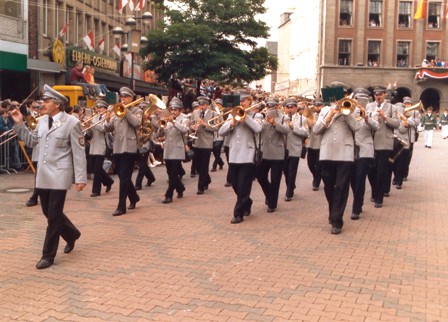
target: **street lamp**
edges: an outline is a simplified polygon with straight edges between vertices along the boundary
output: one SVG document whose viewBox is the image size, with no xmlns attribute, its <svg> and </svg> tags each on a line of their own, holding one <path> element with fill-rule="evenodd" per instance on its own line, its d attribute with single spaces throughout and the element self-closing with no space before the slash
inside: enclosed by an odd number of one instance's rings
<svg viewBox="0 0 448 322">
<path fill-rule="evenodd" d="M 138 53 L 140 51 L 140 47 L 147 45 L 148 41 L 147 37 L 141 36 L 141 30 L 135 29 L 137 22 L 136 20 L 142 20 L 145 25 L 149 24 L 153 18 L 153 15 L 149 12 L 144 12 L 141 17 L 129 17 L 124 24 L 130 28 L 127 33 L 123 31 L 122 27 L 116 27 L 111 31 L 115 39 L 120 39 L 124 34 L 127 34 L 127 44 L 123 44 L 121 48 L 122 51 L 129 51 L 131 54 L 131 68 L 130 87 L 133 91 L 135 90 L 134 73 L 134 61 L 135 53 Z"/>
</svg>

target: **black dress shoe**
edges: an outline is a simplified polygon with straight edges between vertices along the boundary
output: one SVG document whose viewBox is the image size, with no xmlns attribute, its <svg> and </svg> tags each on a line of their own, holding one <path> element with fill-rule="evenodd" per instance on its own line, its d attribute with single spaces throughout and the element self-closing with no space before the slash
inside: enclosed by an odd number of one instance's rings
<svg viewBox="0 0 448 322">
<path fill-rule="evenodd" d="M 178 199 L 183 198 L 183 192 L 179 192 L 177 195 L 177 198 L 180 198 Z"/>
<path fill-rule="evenodd" d="M 332 234 L 336 234 L 334 235 L 340 234 L 342 230 L 341 228 L 333 227 L 332 226 L 331 233 Z"/>
<path fill-rule="evenodd" d="M 53 263 L 54 262 L 45 259 L 41 259 L 36 265 L 36 268 L 39 269 L 44 269 L 50 267 Z"/>
<path fill-rule="evenodd" d="M 212 172 L 216 172 L 218 170 L 216 168 L 212 168 L 211 171 Z"/>
<path fill-rule="evenodd" d="M 382 203 L 375 202 L 374 207 L 377 208 L 382 208 Z"/>
<path fill-rule="evenodd" d="M 67 242 L 67 244 L 64 249 L 64 253 L 66 253 L 66 254 L 71 252 L 74 249 L 75 245 L 75 241 L 77 240 L 75 240 L 71 242 Z"/>
<path fill-rule="evenodd" d="M 360 215 L 355 213 L 352 213 L 351 218 L 353 220 L 358 220 L 360 217 Z"/>
<path fill-rule="evenodd" d="M 38 204 L 37 200 L 31 199 L 31 198 L 26 202 L 26 206 L 29 207 L 36 206 Z"/>
<path fill-rule="evenodd" d="M 196 176 L 196 174 L 192 173 L 190 175 L 191 178 L 195 178 Z"/>
<path fill-rule="evenodd" d="M 268 207 L 267 211 L 268 213 L 272 213 L 275 212 L 276 209 L 274 208 L 270 208 Z"/>
<path fill-rule="evenodd" d="M 233 185 L 231 183 L 227 182 L 226 182 L 224 186 L 226 187 L 230 187 Z"/>
<path fill-rule="evenodd" d="M 203 195 L 204 194 L 204 190 L 198 190 L 197 193 L 197 195 Z"/>
<path fill-rule="evenodd" d="M 374 198 L 370 198 L 371 203 L 372 202 L 375 202 L 375 199 Z"/>
<path fill-rule="evenodd" d="M 172 198 L 166 198 L 162 200 L 163 205 L 164 204 L 167 204 L 172 202 Z"/>
<path fill-rule="evenodd" d="M 404 176 L 403 181 L 407 181 L 407 177 L 405 177 Z"/>
<path fill-rule="evenodd" d="M 112 186 L 114 183 L 114 182 L 113 180 L 111 184 L 110 182 L 110 184 L 106 186 L 106 188 L 105 192 L 109 192 L 110 191 Z"/>
<path fill-rule="evenodd" d="M 318 191 L 319 189 L 319 187 L 317 186 L 313 186 L 312 189 L 314 191 Z"/>
<path fill-rule="evenodd" d="M 402 190 L 402 185 L 396 185 L 396 189 L 400 190 L 401 188 Z"/>
<path fill-rule="evenodd" d="M 146 184 L 147 187 L 150 187 L 155 180 L 151 181 L 148 181 Z"/>
<path fill-rule="evenodd" d="M 231 220 L 231 224 L 238 224 L 244 221 L 244 218 L 242 217 L 233 217 Z"/>
<path fill-rule="evenodd" d="M 89 196 L 92 197 L 97 197 L 101 195 L 97 193 L 93 193 Z"/>
<path fill-rule="evenodd" d="M 250 208 L 249 210 L 246 210 L 243 215 L 244 216 L 250 216 L 251 212 Z"/>
<path fill-rule="evenodd" d="M 136 203 L 130 203 L 130 205 L 128 207 L 129 210 L 135 209 L 136 207 Z"/>
<path fill-rule="evenodd" d="M 386 192 L 382 195 L 385 197 L 389 197 L 390 195 L 390 193 L 388 192 Z"/>
<path fill-rule="evenodd" d="M 223 169 L 223 165 L 219 165 L 219 169 L 222 170 Z"/>
<path fill-rule="evenodd" d="M 142 186 L 140 185 L 135 185 L 135 190 L 137 191 L 142 190 Z"/>
<path fill-rule="evenodd" d="M 288 202 L 292 200 L 292 197 L 290 197 L 286 196 L 285 199 L 286 202 Z"/>
<path fill-rule="evenodd" d="M 125 211 L 118 209 L 111 215 L 114 216 L 120 216 L 126 214 L 126 211 Z"/>
</svg>

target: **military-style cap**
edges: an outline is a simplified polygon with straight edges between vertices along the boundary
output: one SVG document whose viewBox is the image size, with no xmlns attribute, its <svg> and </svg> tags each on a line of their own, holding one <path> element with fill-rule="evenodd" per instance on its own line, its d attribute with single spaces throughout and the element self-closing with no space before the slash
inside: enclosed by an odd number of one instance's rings
<svg viewBox="0 0 448 322">
<path fill-rule="evenodd" d="M 98 108 L 108 108 L 108 104 L 103 100 L 97 99 L 96 104 Z"/>
<path fill-rule="evenodd" d="M 283 101 L 283 105 L 286 107 L 291 106 L 297 106 L 297 104 L 298 104 L 296 99 L 292 98 L 288 98 Z"/>
<path fill-rule="evenodd" d="M 63 95 L 49 86 L 50 85 L 45 84 L 43 90 L 44 92 L 42 96 L 42 99 L 52 99 L 58 101 L 62 103 L 68 103 L 68 99 Z"/>
<path fill-rule="evenodd" d="M 269 97 L 268 99 L 267 97 L 266 103 L 268 106 L 269 107 L 274 107 L 278 105 L 279 103 L 279 102 L 278 98 L 274 97 Z"/>
<path fill-rule="evenodd" d="M 369 99 L 369 95 L 362 92 L 359 92 L 354 95 L 354 99 L 358 100 L 361 99 L 367 99 L 367 100 Z"/>
<path fill-rule="evenodd" d="M 169 104 L 169 108 L 172 110 L 178 109 L 182 109 L 183 108 L 183 104 L 181 100 L 179 99 L 176 100 L 172 99 Z"/>
<path fill-rule="evenodd" d="M 413 102 L 411 97 L 405 96 L 407 97 L 403 97 L 403 103 L 406 104 L 412 104 L 412 102 Z"/>
<path fill-rule="evenodd" d="M 192 104 L 192 107 L 193 109 L 198 107 L 199 105 L 200 104 L 196 101 L 195 100 Z"/>
<path fill-rule="evenodd" d="M 370 96 L 370 92 L 366 89 L 362 87 L 357 87 L 359 88 L 355 88 L 353 91 L 354 96 L 358 95 L 356 94 L 361 94 L 367 96 L 367 97 Z"/>
<path fill-rule="evenodd" d="M 215 98 L 215 103 L 218 104 L 223 105 L 223 100 L 219 98 L 217 98 L 216 100 Z"/>
<path fill-rule="evenodd" d="M 433 111 L 433 109 L 430 105 L 426 110 L 427 111 Z"/>
<path fill-rule="evenodd" d="M 199 96 L 197 99 L 197 100 L 200 106 L 201 105 L 206 104 L 210 104 L 210 98 L 206 96 Z"/>
<path fill-rule="evenodd" d="M 242 91 L 239 93 L 240 97 L 240 102 L 244 100 L 250 96 L 250 92 L 244 91 Z"/>
<path fill-rule="evenodd" d="M 315 98 L 314 103 L 314 105 L 320 106 L 324 105 L 323 101 L 319 98 Z"/>
<path fill-rule="evenodd" d="M 375 94 L 384 93 L 386 92 L 386 88 L 384 86 L 376 85 L 373 88 L 374 95 Z"/>
<path fill-rule="evenodd" d="M 120 97 L 121 96 L 129 96 L 134 97 L 135 95 L 135 94 L 130 88 L 126 87 L 121 87 L 119 90 Z"/>
<path fill-rule="evenodd" d="M 150 106 L 150 103 L 147 101 L 143 101 L 141 102 L 140 102 L 138 106 L 143 109 Z"/>
</svg>

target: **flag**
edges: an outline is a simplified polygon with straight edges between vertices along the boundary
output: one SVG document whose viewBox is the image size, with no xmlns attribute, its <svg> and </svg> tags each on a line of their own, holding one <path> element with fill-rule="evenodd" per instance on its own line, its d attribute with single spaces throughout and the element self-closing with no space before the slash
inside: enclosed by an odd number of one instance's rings
<svg viewBox="0 0 448 322">
<path fill-rule="evenodd" d="M 124 13 L 123 12 L 123 8 L 125 8 L 128 2 L 128 0 L 118 0 L 118 9 L 120 14 Z"/>
<path fill-rule="evenodd" d="M 427 0 L 419 0 L 419 4 L 418 2 L 416 13 L 415 11 L 414 19 L 426 19 L 427 15 Z"/>
<path fill-rule="evenodd" d="M 132 53 L 126 53 L 128 54 L 124 54 L 126 61 L 128 62 L 129 66 L 132 64 Z"/>
<path fill-rule="evenodd" d="M 61 30 L 59 34 L 59 37 L 62 38 L 67 32 L 70 22 L 70 20 Z"/>
<path fill-rule="evenodd" d="M 134 11 L 134 4 L 133 0 L 129 0 L 129 8 L 131 12 Z"/>
<path fill-rule="evenodd" d="M 83 39 L 85 43 L 90 51 L 93 51 L 94 47 L 94 35 L 92 30 L 88 32 L 88 33 Z"/>
<path fill-rule="evenodd" d="M 119 58 L 121 55 L 120 43 L 118 41 L 115 46 L 112 48 L 115 53 L 116 53 Z"/>
<path fill-rule="evenodd" d="M 146 0 L 139 0 L 135 9 L 135 11 L 142 11 L 142 10 L 145 5 Z"/>
<path fill-rule="evenodd" d="M 97 46 L 100 48 L 100 49 L 101 54 L 104 50 L 104 48 L 105 44 L 104 46 L 105 38 L 107 37 L 104 37 L 99 41 Z"/>
<path fill-rule="evenodd" d="M 448 20 L 448 2 L 445 6 L 445 12 L 443 18 L 443 20 L 446 20 L 444 21 Z"/>
</svg>

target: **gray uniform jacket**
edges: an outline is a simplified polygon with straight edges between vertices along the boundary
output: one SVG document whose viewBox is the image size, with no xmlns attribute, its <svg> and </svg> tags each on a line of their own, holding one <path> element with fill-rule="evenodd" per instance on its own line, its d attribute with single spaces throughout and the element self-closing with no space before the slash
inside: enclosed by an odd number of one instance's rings
<svg viewBox="0 0 448 322">
<path fill-rule="evenodd" d="M 106 152 L 106 137 L 105 139 L 106 132 L 104 126 L 104 122 L 101 122 L 91 127 L 92 137 L 90 143 L 90 147 L 89 154 L 92 155 L 98 155 L 105 156 Z M 94 124 L 100 121 L 100 115 L 95 115 L 92 120 L 92 124 Z M 104 121 L 104 116 L 103 114 L 102 119 Z"/>
<path fill-rule="evenodd" d="M 414 143 L 417 131 L 417 128 L 418 126 L 421 122 L 421 116 L 419 112 L 417 111 L 412 111 L 411 114 L 410 118 L 408 118 L 408 122 L 411 118 L 414 124 L 415 125 L 410 128 L 410 133 L 411 143 Z"/>
<path fill-rule="evenodd" d="M 212 149 L 213 147 L 214 132 L 218 131 L 219 127 L 212 127 L 208 125 L 208 120 L 218 115 L 217 113 L 209 109 L 208 108 L 205 112 L 203 119 L 207 126 L 200 126 L 196 131 L 196 135 L 197 139 L 193 143 L 193 147 L 198 148 L 208 149 Z M 194 110 L 192 116 L 193 123 L 199 119 L 201 114 L 201 110 Z"/>
<path fill-rule="evenodd" d="M 254 159 L 256 144 L 253 136 L 260 133 L 262 128 L 260 123 L 248 115 L 243 122 L 237 122 L 234 128 L 231 127 L 231 123 L 232 115 L 229 115 L 228 120 L 219 128 L 218 135 L 228 138 L 229 150 L 229 163 L 243 164 L 244 163 L 254 163 Z"/>
<path fill-rule="evenodd" d="M 137 133 L 136 134 L 137 128 L 141 125 L 142 119 L 142 110 L 138 107 L 133 106 L 126 110 L 126 115 L 122 118 L 114 116 L 111 118 L 110 122 L 105 122 L 104 127 L 107 132 L 114 132 L 113 151 L 114 154 L 131 153 L 137 153 L 138 146 Z"/>
<path fill-rule="evenodd" d="M 270 123 L 263 119 L 262 125 L 261 138 L 261 149 L 263 153 L 263 159 L 270 160 L 282 160 L 285 158 L 286 140 L 286 135 L 292 131 L 288 125 L 289 117 L 285 115 L 281 115 L 275 118 L 275 126 L 271 125 Z"/>
<path fill-rule="evenodd" d="M 48 115 L 43 116 L 39 121 L 36 128 L 32 133 L 23 123 L 14 127 L 14 131 L 18 134 L 19 138 L 25 142 L 29 147 L 33 147 L 39 143 L 38 153 L 39 153 L 36 177 L 36 187 L 41 189 L 68 190 L 71 186 L 74 177 L 76 183 L 87 183 L 86 162 L 84 143 L 84 136 L 81 130 L 81 126 L 78 119 L 61 111 L 54 117 L 54 121 L 51 129 L 48 129 Z"/>
<path fill-rule="evenodd" d="M 164 128 L 165 140 L 163 156 L 164 160 L 181 160 L 185 159 L 185 140 L 184 136 L 188 131 L 188 125 L 189 121 L 188 117 L 184 114 L 180 114 L 174 121 L 174 123 L 168 122 L 166 127 Z"/>
<path fill-rule="evenodd" d="M 309 141 L 308 139 L 307 147 L 314 150 L 319 150 L 320 148 L 322 137 L 322 135 L 320 134 L 316 134 L 313 130 L 314 125 L 313 127 L 310 128 Z M 315 119 L 317 120 L 318 116 L 319 115 L 315 115 Z"/>
<path fill-rule="evenodd" d="M 408 144 L 404 146 L 404 148 L 409 149 L 409 145 L 411 138 L 411 131 L 415 126 L 416 125 L 415 120 L 411 117 L 407 118 L 407 119 L 409 126 L 407 127 L 404 126 L 400 118 L 400 124 L 399 128 L 394 130 L 395 135 L 399 138 L 407 143 Z M 404 108 L 400 106 L 396 106 L 397 112 L 403 114 L 404 116 Z"/>
<path fill-rule="evenodd" d="M 332 107 L 328 106 L 321 110 L 316 124 L 314 125 L 313 130 L 316 134 L 322 133 L 322 138 L 320 150 L 320 156 L 319 160 L 340 161 L 354 161 L 354 145 L 353 132 L 359 131 L 360 125 L 353 113 L 346 115 L 339 114 L 335 115 L 333 119 L 327 127 L 323 122 L 325 117 Z"/>
<path fill-rule="evenodd" d="M 374 140 L 374 150 L 393 150 L 393 146 L 394 136 L 393 130 L 398 128 L 400 125 L 400 121 L 396 114 L 395 108 L 389 102 L 385 102 L 380 106 L 386 117 L 386 122 L 380 117 L 378 117 L 379 128 L 375 131 Z M 369 113 L 375 114 L 378 108 L 376 102 L 372 102 L 366 105 L 366 112 Z"/>
<path fill-rule="evenodd" d="M 294 157 L 300 157 L 302 150 L 303 140 L 309 136 L 309 131 L 306 117 L 297 113 L 292 116 L 292 121 L 293 129 L 288 133 L 286 137 L 287 147 L 289 154 L 289 156 Z"/>
<path fill-rule="evenodd" d="M 355 132 L 355 144 L 360 147 L 359 154 L 360 158 L 374 158 L 374 147 L 373 138 L 374 132 L 378 129 L 379 125 L 378 121 L 374 118 L 378 118 L 371 113 L 367 113 L 368 117 L 367 123 L 364 118 L 359 121 L 360 125 L 360 130 Z M 355 111 L 355 115 L 359 115 L 359 110 Z"/>
</svg>

